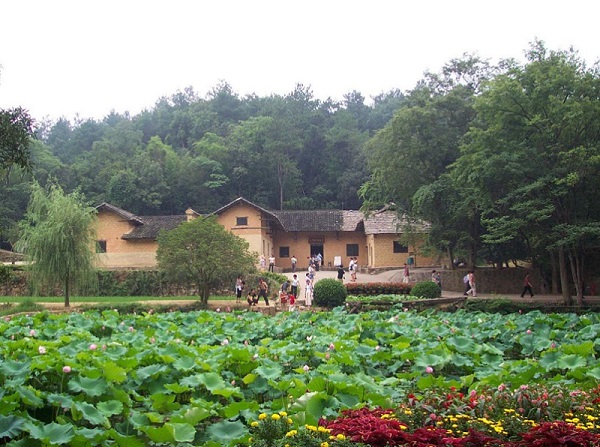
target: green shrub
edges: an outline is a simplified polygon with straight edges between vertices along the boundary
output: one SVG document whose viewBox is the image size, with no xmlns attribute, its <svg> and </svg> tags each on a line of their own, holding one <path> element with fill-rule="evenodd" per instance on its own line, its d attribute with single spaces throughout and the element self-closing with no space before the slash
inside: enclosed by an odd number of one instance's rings
<svg viewBox="0 0 600 447">
<path fill-rule="evenodd" d="M 432 281 L 425 281 L 423 282 L 419 282 L 414 285 L 411 290 L 411 295 L 424 298 L 432 299 L 441 297 L 441 289 L 437 284 Z"/>
<path fill-rule="evenodd" d="M 346 289 L 342 283 L 335 279 L 330 278 L 326 278 L 315 283 L 313 295 L 315 305 L 330 308 L 340 306 L 344 304 L 347 296 L 347 292 Z"/>
<path fill-rule="evenodd" d="M 373 295 L 387 294 L 398 295 L 406 295 L 411 293 L 411 285 L 403 283 L 383 282 L 375 282 L 371 283 L 349 283 L 345 285 L 348 295 L 366 295 L 364 296 Z"/>
</svg>

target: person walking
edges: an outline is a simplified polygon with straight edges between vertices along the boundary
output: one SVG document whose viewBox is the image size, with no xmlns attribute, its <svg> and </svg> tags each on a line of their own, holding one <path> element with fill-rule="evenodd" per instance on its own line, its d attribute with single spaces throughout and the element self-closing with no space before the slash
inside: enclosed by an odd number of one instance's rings
<svg viewBox="0 0 600 447">
<path fill-rule="evenodd" d="M 241 302 L 242 294 L 245 284 L 241 276 L 238 276 L 236 280 L 235 288 L 236 292 L 236 303 L 237 303 Z"/>
<path fill-rule="evenodd" d="M 527 274 L 524 279 L 524 286 L 523 290 L 521 294 L 521 298 L 523 298 L 525 293 L 527 292 L 530 294 L 530 298 L 534 296 L 530 279 L 530 275 L 528 274 Z"/>
<path fill-rule="evenodd" d="M 272 254 L 269 258 L 269 266 L 268 271 L 270 272 L 274 272 L 275 260 L 275 258 Z"/>
<path fill-rule="evenodd" d="M 313 283 L 312 278 L 311 278 L 309 273 L 306 273 L 305 282 L 305 302 L 306 306 L 310 306 L 312 303 Z"/>
<path fill-rule="evenodd" d="M 337 278 L 339 282 L 343 283 L 343 282 L 345 278 L 345 271 L 343 267 L 343 266 L 340 265 L 338 268 L 337 274 Z"/>
<path fill-rule="evenodd" d="M 468 274 L 468 284 L 469 288 L 466 292 L 466 296 L 467 295 L 471 294 L 473 297 L 477 297 L 476 284 L 474 271 L 470 271 Z"/>
<path fill-rule="evenodd" d="M 291 283 L 291 294 L 297 297 L 298 295 L 298 291 L 299 281 L 297 277 L 297 274 L 294 274 Z"/>
<path fill-rule="evenodd" d="M 434 282 L 442 289 L 441 280 L 441 274 L 435 270 L 432 271 L 431 280 Z"/>
<path fill-rule="evenodd" d="M 410 271 L 409 267 L 407 263 L 404 263 L 403 274 L 403 283 L 409 283 L 410 277 Z"/>
<path fill-rule="evenodd" d="M 291 265 L 292 273 L 295 273 L 296 271 L 297 259 L 294 254 L 293 256 L 292 254 L 291 261 Z"/>
<path fill-rule="evenodd" d="M 263 297 L 265 302 L 265 306 L 269 306 L 268 293 L 268 288 L 269 288 L 267 283 L 263 278 L 259 278 L 259 290 L 258 299 L 260 300 L 261 297 Z"/>
</svg>

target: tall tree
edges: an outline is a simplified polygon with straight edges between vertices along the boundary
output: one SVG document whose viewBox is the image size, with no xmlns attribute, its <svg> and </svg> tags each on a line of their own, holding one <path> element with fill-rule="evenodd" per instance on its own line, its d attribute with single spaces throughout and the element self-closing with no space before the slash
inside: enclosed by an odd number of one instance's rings
<svg viewBox="0 0 600 447">
<path fill-rule="evenodd" d="M 8 181 L 11 168 L 15 165 L 22 168 L 31 170 L 31 158 L 29 148 L 30 139 L 35 136 L 34 121 L 26 110 L 18 107 L 10 109 L 0 109 L 0 174 L 4 174 L 6 181 Z"/>
<path fill-rule="evenodd" d="M 91 286 L 96 278 L 94 264 L 95 255 L 92 250 L 95 243 L 95 209 L 85 204 L 82 195 L 74 193 L 66 195 L 59 186 L 51 185 L 45 189 L 36 182 L 34 182 L 30 201 L 25 219 L 21 225 L 21 236 L 17 244 L 17 249 L 26 255 L 31 280 L 36 290 L 60 286 L 63 290 L 65 307 L 70 307 L 70 295 L 72 291 L 80 291 Z"/>
<path fill-rule="evenodd" d="M 255 269 L 254 263 L 257 255 L 250 252 L 248 243 L 243 239 L 231 233 L 216 221 L 216 217 L 199 217 L 183 223 L 171 231 L 161 233 L 158 238 L 158 244 L 157 257 L 159 268 L 167 273 L 173 279 L 183 283 L 196 285 L 202 302 L 206 306 L 211 292 L 233 282 L 238 275 L 246 275 Z"/>
<path fill-rule="evenodd" d="M 585 253 L 600 243 L 600 206 L 597 198 L 600 193 L 600 180 L 597 174 L 600 167 L 600 78 L 597 68 L 588 69 L 575 51 L 548 51 L 543 42 L 533 42 L 527 54 L 527 62 L 523 65 L 511 62 L 507 71 L 490 82 L 476 103 L 480 125 L 471 131 L 463 155 L 456 165 L 462 179 L 477 188 L 474 192 L 486 208 L 484 223 L 488 230 L 488 242 L 500 244 L 516 240 L 526 240 L 528 244 L 550 249 L 559 262 L 562 291 L 565 303 L 572 304 L 569 282 L 569 272 L 574 282 L 579 304 L 583 298 Z"/>
</svg>

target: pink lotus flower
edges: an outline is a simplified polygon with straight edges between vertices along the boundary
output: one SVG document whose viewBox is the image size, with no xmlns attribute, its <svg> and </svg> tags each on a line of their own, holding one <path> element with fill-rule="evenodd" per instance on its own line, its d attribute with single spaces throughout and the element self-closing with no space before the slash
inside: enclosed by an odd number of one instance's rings
<svg viewBox="0 0 600 447">
<path fill-rule="evenodd" d="M 43 354 L 42 355 L 46 353 L 47 351 L 45 347 L 43 346 L 39 346 L 38 349 L 39 354 Z"/>
<path fill-rule="evenodd" d="M 224 346 L 229 344 L 229 340 L 228 339 L 224 339 L 221 344 L 221 345 L 225 345 Z"/>
<path fill-rule="evenodd" d="M 232 380 L 231 383 L 232 386 L 235 386 L 236 382 L 235 380 Z"/>
<path fill-rule="evenodd" d="M 33 337 L 34 336 L 36 335 L 36 331 L 33 329 L 31 329 L 29 333 L 29 335 Z"/>
<path fill-rule="evenodd" d="M 217 307 L 216 312 L 220 312 L 221 310 L 222 309 L 218 308 Z"/>
<path fill-rule="evenodd" d="M 154 344 L 156 340 L 155 337 L 151 337 L 150 339 L 150 343 Z"/>
<path fill-rule="evenodd" d="M 328 361 L 330 358 L 330 354 L 328 351 L 325 355 L 325 357 Z"/>
<path fill-rule="evenodd" d="M 531 334 L 532 332 L 532 331 L 528 329 L 526 332 L 527 334 Z"/>
<path fill-rule="evenodd" d="M 433 369 L 431 366 L 428 366 L 425 368 L 425 372 L 428 374 L 432 374 L 434 370 Z"/>
<path fill-rule="evenodd" d="M 64 366 L 62 369 L 63 373 L 67 374 L 71 373 L 72 369 L 70 366 Z"/>
<path fill-rule="evenodd" d="M 502 392 L 503 391 L 506 389 L 506 385 L 503 383 L 498 386 L 498 391 Z"/>
<path fill-rule="evenodd" d="M 89 345 L 89 350 L 92 350 L 93 351 L 97 349 L 97 345 L 93 343 Z"/>
<path fill-rule="evenodd" d="M 133 326 L 131 326 L 128 328 L 129 332 L 134 332 L 134 330 L 135 330 Z"/>
<path fill-rule="evenodd" d="M 330 343 L 329 348 L 331 350 L 335 350 L 335 345 L 332 343 Z"/>
<path fill-rule="evenodd" d="M 376 351 L 379 351 L 380 350 L 380 346 L 378 344 L 375 348 Z"/>
<path fill-rule="evenodd" d="M 254 354 L 253 357 L 254 360 L 258 359 L 259 355 L 258 354 Z"/>
<path fill-rule="evenodd" d="M 244 343 L 245 346 L 248 346 L 249 344 L 248 340 L 245 340 Z"/>
<path fill-rule="evenodd" d="M 308 365 L 304 365 L 303 368 L 304 371 L 307 372 L 311 369 L 310 368 Z"/>
</svg>

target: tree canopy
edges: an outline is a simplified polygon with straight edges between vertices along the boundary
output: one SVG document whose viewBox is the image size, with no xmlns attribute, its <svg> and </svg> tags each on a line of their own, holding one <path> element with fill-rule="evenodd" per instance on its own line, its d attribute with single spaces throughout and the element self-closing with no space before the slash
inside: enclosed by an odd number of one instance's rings
<svg viewBox="0 0 600 447">
<path fill-rule="evenodd" d="M 70 306 L 69 300 L 72 290 L 80 291 L 93 285 L 95 279 L 94 254 L 96 213 L 94 208 L 87 206 L 79 193 L 65 194 L 59 186 L 54 185 L 44 188 L 34 181 L 30 202 L 25 219 L 21 224 L 21 237 L 16 246 L 25 254 L 31 279 L 37 291 L 46 290 L 56 287 L 62 287 L 65 300 L 65 308 Z"/>
<path fill-rule="evenodd" d="M 211 292 L 224 287 L 229 289 L 238 275 L 245 275 L 254 271 L 257 254 L 250 252 L 248 242 L 230 232 L 217 222 L 216 217 L 198 217 L 190 221 L 183 223 L 176 228 L 167 232 L 161 232 L 158 238 L 157 260 L 160 269 L 166 272 L 173 280 L 188 284 L 194 284 L 197 288 L 202 303 L 206 305 Z"/>
</svg>

